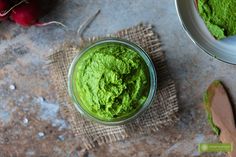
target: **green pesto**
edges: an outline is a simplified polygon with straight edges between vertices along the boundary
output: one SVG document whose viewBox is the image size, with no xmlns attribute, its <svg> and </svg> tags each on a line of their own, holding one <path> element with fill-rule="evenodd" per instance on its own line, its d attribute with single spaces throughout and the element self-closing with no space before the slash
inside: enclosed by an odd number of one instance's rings
<svg viewBox="0 0 236 157">
<path fill-rule="evenodd" d="M 236 5 L 236 1 L 234 0 L 198 0 L 198 8 L 200 15 L 204 21 L 209 30 L 214 37 L 219 40 L 225 38 L 229 36 L 236 35 L 236 8 L 235 10 Z"/>
<path fill-rule="evenodd" d="M 99 45 L 92 48 L 82 55 L 75 67 L 74 75 L 73 79 L 75 82 L 75 91 L 78 93 L 75 93 L 79 98 L 81 102 L 81 106 L 87 111 L 95 117 L 104 120 L 110 120 L 114 119 L 128 116 L 135 113 L 143 105 L 146 100 L 148 96 L 150 86 L 149 77 L 149 71 L 147 66 L 145 62 L 138 53 L 134 50 L 124 45 L 117 43 L 104 43 L 106 44 Z"/>
<path fill-rule="evenodd" d="M 214 124 L 212 115 L 211 110 L 211 99 L 212 95 L 208 92 L 205 92 L 203 97 L 204 105 L 206 111 L 208 122 L 211 128 L 216 135 L 220 135 L 220 129 Z"/>
<path fill-rule="evenodd" d="M 211 90 L 207 90 L 204 94 L 203 99 L 204 105 L 207 115 L 208 122 L 211 127 L 213 131 L 216 135 L 220 135 L 220 129 L 214 124 L 212 115 L 211 110 L 212 97 L 214 96 L 214 93 L 211 92 Z M 214 82 L 213 80 L 212 86 L 217 87 L 222 84 L 221 83 L 219 80 L 215 80 Z"/>
</svg>

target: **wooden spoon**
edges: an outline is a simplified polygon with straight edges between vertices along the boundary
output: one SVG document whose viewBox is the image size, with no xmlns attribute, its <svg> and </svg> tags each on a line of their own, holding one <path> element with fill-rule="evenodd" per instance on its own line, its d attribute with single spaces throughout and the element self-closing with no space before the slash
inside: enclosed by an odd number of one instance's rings
<svg viewBox="0 0 236 157">
<path fill-rule="evenodd" d="M 198 0 L 194 0 L 195 4 L 195 5 L 198 11 Z"/>
<path fill-rule="evenodd" d="M 235 124 L 234 117 L 231 104 L 226 91 L 225 90 L 222 84 L 218 81 L 214 81 L 209 87 L 207 90 L 206 95 L 208 102 L 208 104 L 204 103 L 206 107 L 210 107 L 210 111 L 212 116 L 213 123 L 220 129 L 220 140 L 224 143 L 229 143 L 233 144 L 233 149 L 235 146 L 235 150 L 234 148 L 233 151 L 228 153 L 230 157 L 236 157 L 236 129 Z"/>
</svg>

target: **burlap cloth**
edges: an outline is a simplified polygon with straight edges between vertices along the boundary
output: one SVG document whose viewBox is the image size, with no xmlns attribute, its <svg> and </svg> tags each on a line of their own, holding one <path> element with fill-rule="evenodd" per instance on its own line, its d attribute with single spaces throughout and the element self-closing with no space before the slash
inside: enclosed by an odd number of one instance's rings
<svg viewBox="0 0 236 157">
<path fill-rule="evenodd" d="M 72 103 L 67 93 L 67 74 L 69 66 L 73 59 L 79 52 L 83 46 L 72 42 L 66 43 L 56 50 L 49 58 L 51 63 L 50 65 L 54 81 L 58 91 L 60 101 L 63 107 L 63 113 L 69 121 L 72 127 L 73 133 L 81 140 L 84 147 L 88 149 L 95 147 L 95 146 L 120 140 L 139 135 L 144 134 L 154 133 L 164 126 L 168 126 L 176 122 L 177 118 L 176 113 L 178 110 L 178 106 L 175 85 L 169 74 L 164 54 L 161 48 L 161 43 L 158 36 L 155 34 L 151 25 L 140 24 L 131 28 L 122 30 L 110 36 L 112 36 L 127 39 L 141 46 L 151 57 L 156 67 L 158 78 L 158 90 L 156 98 L 153 105 L 137 119 L 125 125 L 117 126 L 104 126 L 91 121 L 81 116 Z M 89 39 L 84 43 L 89 43 L 96 39 Z"/>
</svg>

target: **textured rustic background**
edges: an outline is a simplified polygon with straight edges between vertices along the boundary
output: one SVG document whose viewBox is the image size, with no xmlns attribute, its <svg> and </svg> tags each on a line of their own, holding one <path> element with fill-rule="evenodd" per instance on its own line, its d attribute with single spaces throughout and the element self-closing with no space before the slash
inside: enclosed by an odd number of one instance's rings
<svg viewBox="0 0 236 157">
<path fill-rule="evenodd" d="M 25 29 L 18 26 L 10 22 L 0 23 L 0 157 L 17 156 L 69 156 L 73 157 L 80 156 L 98 157 L 113 156 L 117 157 L 122 156 L 135 156 L 139 157 L 162 156 L 198 156 L 197 149 L 197 144 L 201 142 L 208 142 L 216 140 L 209 127 L 206 122 L 206 117 L 201 104 L 202 93 L 210 82 L 214 79 L 221 79 L 229 88 L 235 101 L 236 85 L 234 82 L 236 74 L 236 70 L 235 66 L 223 63 L 207 55 L 191 42 L 181 27 L 180 23 L 177 16 L 173 0 L 102 0 L 59 0 L 52 12 L 42 19 L 44 21 L 56 20 L 64 22 L 68 26 L 70 30 L 76 30 L 81 23 L 89 16 L 93 14 L 98 8 L 101 8 L 101 13 L 87 31 L 84 36 L 92 36 L 103 35 L 144 22 L 148 22 L 154 25 L 159 33 L 163 42 L 163 46 L 166 51 L 169 69 L 176 83 L 179 94 L 181 120 L 174 127 L 164 129 L 154 136 L 144 136 L 100 147 L 90 151 L 82 150 L 78 141 L 72 136 L 68 122 L 62 118 L 59 112 L 60 106 L 57 100 L 55 88 L 52 84 L 46 64 L 46 58 L 52 51 L 53 47 L 59 46 L 68 37 L 63 30 L 58 27 L 52 26 L 39 28 L 33 27 Z M 213 156 L 225 156 L 220 153 Z"/>
</svg>

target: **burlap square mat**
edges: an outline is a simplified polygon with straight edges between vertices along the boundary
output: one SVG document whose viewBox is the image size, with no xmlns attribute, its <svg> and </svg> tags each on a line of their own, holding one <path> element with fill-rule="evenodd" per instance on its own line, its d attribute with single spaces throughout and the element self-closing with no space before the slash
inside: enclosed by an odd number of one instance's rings
<svg viewBox="0 0 236 157">
<path fill-rule="evenodd" d="M 144 24 L 140 24 L 131 28 L 125 29 L 111 35 L 112 36 L 127 39 L 141 46 L 151 57 L 156 67 L 158 78 L 158 90 L 156 98 L 153 105 L 136 120 L 125 125 L 117 126 L 104 126 L 91 121 L 81 116 L 72 103 L 67 93 L 67 74 L 69 66 L 73 59 L 79 52 L 83 46 L 72 42 L 66 43 L 52 54 L 49 58 L 51 63 L 50 66 L 55 84 L 59 95 L 60 101 L 63 107 L 63 113 L 69 121 L 75 136 L 81 140 L 84 147 L 88 149 L 95 147 L 95 146 L 120 140 L 139 135 L 144 134 L 154 133 L 164 126 L 169 126 L 178 120 L 176 113 L 178 110 L 178 106 L 175 85 L 169 74 L 164 54 L 161 48 L 161 43 L 158 36 L 154 32 L 151 25 Z M 89 43 L 97 39 L 89 39 L 84 43 Z"/>
</svg>

